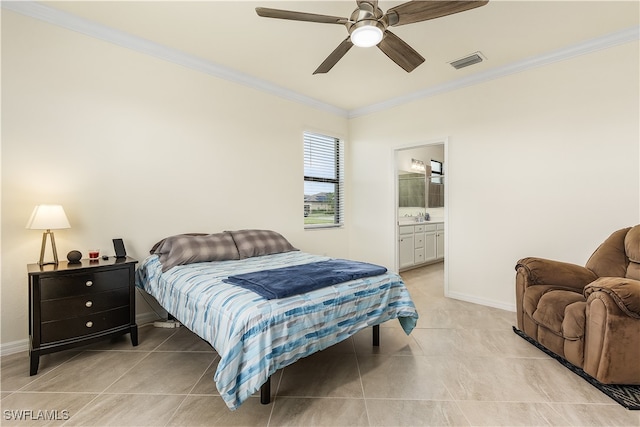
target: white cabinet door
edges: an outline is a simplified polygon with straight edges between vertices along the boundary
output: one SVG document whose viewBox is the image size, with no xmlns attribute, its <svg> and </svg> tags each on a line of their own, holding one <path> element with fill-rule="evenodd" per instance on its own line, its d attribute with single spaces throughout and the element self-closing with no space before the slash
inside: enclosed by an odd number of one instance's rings
<svg viewBox="0 0 640 427">
<path fill-rule="evenodd" d="M 414 243 L 414 239 L 413 235 L 401 235 L 399 241 L 399 267 L 400 269 L 412 266 L 414 263 L 414 254 L 415 250 Z"/>
<path fill-rule="evenodd" d="M 445 234 L 443 230 L 441 230 L 436 233 L 436 257 L 439 259 L 443 259 L 445 254 L 444 253 L 444 236 Z"/>
<path fill-rule="evenodd" d="M 435 260 L 436 258 L 436 232 L 426 232 L 425 235 L 425 255 L 424 262 Z"/>
</svg>

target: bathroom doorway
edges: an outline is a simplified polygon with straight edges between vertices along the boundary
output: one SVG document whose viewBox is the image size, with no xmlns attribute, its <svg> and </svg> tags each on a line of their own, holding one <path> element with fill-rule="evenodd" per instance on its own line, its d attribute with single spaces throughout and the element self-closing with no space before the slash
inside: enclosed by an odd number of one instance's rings
<svg viewBox="0 0 640 427">
<path fill-rule="evenodd" d="M 447 207 L 448 193 L 448 140 L 445 138 L 394 148 L 395 239 L 396 271 L 403 271 L 439 262 L 444 262 L 444 293 L 448 293 L 447 255 L 448 249 L 448 211 Z"/>
</svg>

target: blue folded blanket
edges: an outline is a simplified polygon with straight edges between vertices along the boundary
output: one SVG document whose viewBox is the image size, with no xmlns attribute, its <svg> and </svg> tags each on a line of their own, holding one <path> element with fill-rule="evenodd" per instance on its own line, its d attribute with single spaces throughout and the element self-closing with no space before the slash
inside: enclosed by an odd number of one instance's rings
<svg viewBox="0 0 640 427">
<path fill-rule="evenodd" d="M 367 263 L 341 259 L 332 259 L 330 260 L 255 272 L 230 276 L 223 281 L 252 291 L 267 299 L 279 299 L 311 291 L 332 285 L 360 278 L 381 275 L 388 270 L 384 267 Z"/>
</svg>

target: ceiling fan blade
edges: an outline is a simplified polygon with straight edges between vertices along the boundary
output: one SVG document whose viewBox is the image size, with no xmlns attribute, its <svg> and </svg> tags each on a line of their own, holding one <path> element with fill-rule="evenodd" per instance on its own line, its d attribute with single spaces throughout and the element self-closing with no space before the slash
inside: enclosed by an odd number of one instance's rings
<svg viewBox="0 0 640 427">
<path fill-rule="evenodd" d="M 346 18 L 324 15 L 302 12 L 275 9 L 260 7 L 256 7 L 256 12 L 259 16 L 263 17 L 303 21 L 320 23 L 339 24 L 346 24 L 349 20 Z"/>
<path fill-rule="evenodd" d="M 488 0 L 472 0 L 468 1 L 448 0 L 418 0 L 414 1 L 410 1 L 389 9 L 386 14 L 389 20 L 389 25 L 396 26 L 408 24 L 437 18 L 465 11 L 483 6 L 488 3 Z"/>
<path fill-rule="evenodd" d="M 353 44 L 348 36 L 320 65 L 313 73 L 314 75 L 320 73 L 326 73 L 344 56 L 353 45 Z"/>
<path fill-rule="evenodd" d="M 382 41 L 377 45 L 380 50 L 386 54 L 389 58 L 406 71 L 411 72 L 426 60 L 421 55 L 405 42 L 397 36 L 388 30 L 386 30 Z"/>
</svg>

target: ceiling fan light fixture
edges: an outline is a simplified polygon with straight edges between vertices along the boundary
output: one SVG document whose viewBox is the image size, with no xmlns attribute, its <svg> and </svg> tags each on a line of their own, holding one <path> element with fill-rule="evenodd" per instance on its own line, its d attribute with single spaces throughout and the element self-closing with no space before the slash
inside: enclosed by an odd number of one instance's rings
<svg viewBox="0 0 640 427">
<path fill-rule="evenodd" d="M 349 18 L 312 13 L 259 7 L 255 9 L 257 14 L 262 17 L 299 21 L 344 25 L 349 34 L 329 55 L 312 74 L 325 74 L 355 45 L 361 47 L 369 47 L 376 46 L 391 60 L 407 72 L 411 72 L 426 60 L 418 52 L 387 28 L 420 22 L 438 18 L 470 10 L 487 4 L 490 0 L 483 0 L 439 1 L 435 0 L 415 1 L 407 1 L 383 12 L 378 5 L 378 0 L 356 0 L 357 7 L 351 14 Z"/>
<path fill-rule="evenodd" d="M 375 24 L 368 24 L 366 25 L 360 26 L 354 29 L 351 34 L 351 42 L 355 45 L 359 47 L 371 47 L 377 45 L 382 40 L 383 36 L 383 30 Z"/>
</svg>

